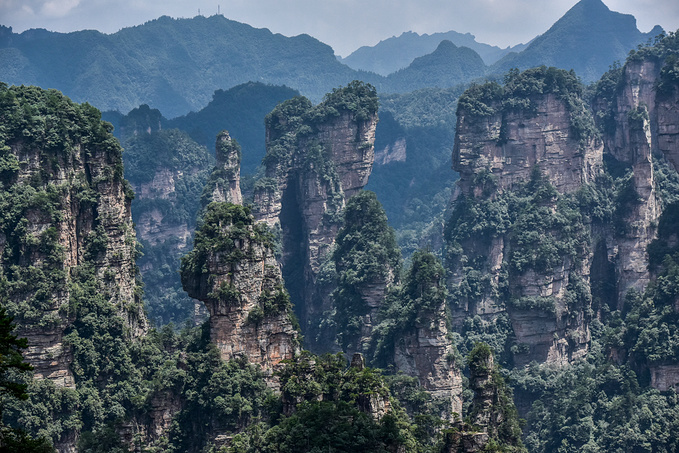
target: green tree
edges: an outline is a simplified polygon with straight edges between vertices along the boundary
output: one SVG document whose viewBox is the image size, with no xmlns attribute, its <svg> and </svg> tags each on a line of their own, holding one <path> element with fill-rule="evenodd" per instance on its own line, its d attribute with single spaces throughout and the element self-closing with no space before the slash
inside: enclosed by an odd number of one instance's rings
<svg viewBox="0 0 679 453">
<path fill-rule="evenodd" d="M 336 240 L 336 247 L 332 256 L 338 276 L 338 285 L 333 295 L 336 309 L 336 322 L 338 330 L 338 339 L 341 347 L 358 349 L 360 345 L 356 344 L 363 325 L 363 317 L 383 301 L 368 300 L 373 296 L 376 287 L 386 293 L 386 289 L 399 278 L 401 255 L 396 242 L 394 231 L 388 224 L 386 215 L 375 194 L 369 191 L 363 191 L 350 199 L 343 213 L 344 225 L 339 231 Z"/>
</svg>

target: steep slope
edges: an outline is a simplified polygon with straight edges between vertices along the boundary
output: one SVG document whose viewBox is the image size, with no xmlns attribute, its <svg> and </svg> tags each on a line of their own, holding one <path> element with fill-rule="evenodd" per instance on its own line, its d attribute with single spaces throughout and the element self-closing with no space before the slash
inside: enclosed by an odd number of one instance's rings
<svg viewBox="0 0 679 453">
<path fill-rule="evenodd" d="M 373 72 L 385 76 L 404 68 L 411 64 L 417 58 L 433 52 L 443 40 L 448 40 L 458 46 L 462 46 L 472 49 L 480 55 L 485 64 L 489 65 L 494 63 L 509 52 L 520 52 L 526 45 L 518 45 L 504 49 L 477 42 L 474 36 L 469 33 L 464 34 L 453 31 L 421 35 L 410 31 L 384 40 L 373 46 L 364 46 L 358 49 L 348 56 L 339 60 L 353 69 Z"/>
<path fill-rule="evenodd" d="M 216 89 L 225 89 L 250 81 L 258 81 L 293 87 L 317 100 L 333 87 L 357 78 L 356 72 L 337 61 L 330 47 L 306 35 L 289 38 L 215 15 L 210 17 L 197 16 L 191 19 L 173 19 L 164 17 L 108 35 L 93 31 L 83 31 L 64 34 L 38 30 L 30 30 L 20 34 L 3 33 L 0 79 L 11 84 L 34 84 L 58 89 L 78 101 L 87 101 L 103 110 L 127 111 L 143 103 L 159 109 L 170 118 L 203 107 Z"/>
<path fill-rule="evenodd" d="M 601 0 L 582 0 L 574 6 L 546 32 L 533 40 L 523 52 L 506 55 L 492 67 L 491 71 L 501 74 L 512 68 L 526 69 L 541 65 L 553 66 L 567 70 L 574 69 L 586 84 L 598 80 L 614 62 L 624 60 L 630 50 L 661 33 L 662 29 L 658 25 L 648 33 L 643 33 L 638 30 L 633 16 L 611 11 Z"/>
<path fill-rule="evenodd" d="M 372 86 L 354 81 L 346 87 L 333 90 L 320 105 L 314 106 L 304 97 L 294 98 L 281 104 L 266 117 L 267 154 L 264 159 L 265 176 L 255 184 L 253 212 L 257 220 L 264 220 L 272 227 L 281 231 L 283 274 L 307 339 L 309 347 L 313 348 L 322 329 L 317 324 L 321 313 L 330 309 L 328 294 L 333 288 L 324 283 L 321 274 L 323 264 L 327 261 L 341 222 L 341 212 L 347 200 L 365 186 L 372 167 L 374 156 L 374 137 L 377 120 L 377 94 Z"/>
<path fill-rule="evenodd" d="M 452 301 L 454 324 L 470 338 L 496 329 L 508 336 L 491 345 L 499 352 L 509 353 L 515 362 L 545 361 L 563 364 L 583 355 L 589 342 L 588 319 L 590 315 L 589 280 L 590 254 L 587 231 L 591 219 L 582 213 L 572 194 L 594 181 L 602 166 L 603 145 L 596 137 L 593 121 L 582 100 L 582 89 L 574 74 L 554 68 L 541 67 L 521 73 L 509 73 L 505 87 L 492 83 L 471 87 L 459 100 L 453 165 L 460 175 L 454 201 L 453 212 L 447 226 L 447 257 L 451 272 Z M 474 327 L 463 320 L 472 318 L 480 320 Z"/>
<path fill-rule="evenodd" d="M 432 53 L 417 58 L 407 67 L 389 75 L 380 86 L 382 92 L 406 92 L 427 87 L 447 88 L 468 82 L 483 75 L 486 69 L 482 59 L 476 52 L 466 47 L 458 47 L 450 41 L 444 39 Z"/>
</svg>

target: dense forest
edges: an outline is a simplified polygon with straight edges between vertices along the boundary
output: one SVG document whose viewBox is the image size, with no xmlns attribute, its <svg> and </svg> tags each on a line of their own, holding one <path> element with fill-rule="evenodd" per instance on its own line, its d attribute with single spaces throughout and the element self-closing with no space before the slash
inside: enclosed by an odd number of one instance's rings
<svg viewBox="0 0 679 453">
<path fill-rule="evenodd" d="M 159 32 L 173 43 L 220 29 L 219 41 L 241 56 L 227 64 L 249 68 L 229 79 L 199 80 L 181 92 L 173 84 L 144 95 L 119 89 L 129 114 L 76 103 L 56 89 L 0 84 L 0 451 L 53 452 L 254 452 L 679 452 L 679 147 L 679 33 L 661 33 L 648 43 L 628 16 L 613 13 L 598 0 L 582 0 L 548 31 L 517 53 L 503 55 L 490 70 L 475 51 L 444 40 L 428 55 L 414 55 L 408 66 L 386 76 L 356 72 L 338 62 L 328 47 L 308 36 L 287 38 L 218 17 L 183 20 L 164 18 L 111 35 L 89 32 L 58 35 L 51 47 L 85 39 L 105 49 L 113 39 L 125 42 L 104 52 L 111 61 Z M 0 53 L 16 64 L 41 55 L 32 44 L 52 35 L 37 29 L 17 36 L 6 29 L 0 33 Z M 566 50 L 585 45 L 592 16 L 606 18 L 606 38 L 592 32 L 599 44 L 590 53 L 608 64 L 561 69 L 578 58 Z M 281 79 L 266 58 L 290 61 L 290 53 L 303 59 Z M 102 95 L 84 90 L 75 99 L 99 103 Z M 620 64 L 608 44 L 632 50 Z M 244 65 L 254 48 L 266 50 L 252 66 Z M 197 105 L 187 105 L 191 88 L 203 93 Z M 130 66 L 147 70 L 140 52 Z M 166 57 L 177 59 L 178 47 L 168 46 Z M 150 69 L 177 74 L 171 66 Z M 64 68 L 52 75 L 68 79 Z"/>
</svg>

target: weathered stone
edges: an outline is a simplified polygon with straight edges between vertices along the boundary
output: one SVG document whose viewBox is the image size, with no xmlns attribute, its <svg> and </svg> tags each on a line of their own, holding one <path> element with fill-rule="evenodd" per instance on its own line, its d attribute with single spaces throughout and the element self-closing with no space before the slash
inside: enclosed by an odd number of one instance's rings
<svg viewBox="0 0 679 453">
<path fill-rule="evenodd" d="M 313 125 L 312 133 L 298 134 L 294 136 L 295 147 L 285 159 L 265 159 L 268 184 L 260 184 L 255 188 L 253 212 L 257 220 L 264 221 L 275 229 L 281 229 L 283 248 L 282 263 L 284 275 L 307 339 L 307 347 L 317 350 L 317 338 L 324 335 L 317 325 L 322 313 L 330 310 L 329 292 L 333 289 L 317 281 L 322 265 L 328 258 L 340 225 L 337 218 L 348 199 L 364 187 L 371 171 L 374 158 L 374 144 L 377 115 L 372 113 L 366 120 L 358 120 L 352 112 L 345 111 Z M 280 117 L 267 127 L 267 148 L 271 153 L 273 146 L 280 137 L 273 129 L 288 118 Z M 308 158 L 320 149 L 326 166 L 317 167 L 319 163 Z"/>
<path fill-rule="evenodd" d="M 397 370 L 407 375 L 418 378 L 420 385 L 429 392 L 436 401 L 446 401 L 446 407 L 441 416 L 451 421 L 459 420 L 462 415 L 462 376 L 461 371 L 454 361 L 454 347 L 448 335 L 447 318 L 445 307 L 443 304 L 435 311 L 418 312 L 416 325 L 395 341 L 393 362 Z"/>
<path fill-rule="evenodd" d="M 679 391 L 679 364 L 674 364 L 670 365 L 661 365 L 650 367 L 651 383 L 652 387 L 660 391 L 665 391 L 672 390 Z"/>
<path fill-rule="evenodd" d="M 282 360 L 291 359 L 299 351 L 298 334 L 291 323 L 289 308 L 274 303 L 273 308 L 262 307 L 265 298 L 286 298 L 279 266 L 270 246 L 257 239 L 252 219 L 248 225 L 219 224 L 221 240 L 229 242 L 228 251 L 217 249 L 206 251 L 207 255 L 200 264 L 198 274 L 182 271 L 182 282 L 190 297 L 204 301 L 210 316 L 211 341 L 216 344 L 224 361 L 243 356 L 251 363 L 261 366 L 267 376 L 267 383 L 275 389 L 278 381 L 272 374 Z M 245 228 L 247 233 L 236 238 L 230 237 L 230 231 L 236 228 Z M 223 289 L 228 288 L 229 296 L 218 296 Z M 234 252 L 239 259 L 232 259 Z"/>
<path fill-rule="evenodd" d="M 130 202 L 125 193 L 125 186 L 122 179 L 111 176 L 111 168 L 122 165 L 119 155 L 113 155 L 107 150 L 90 149 L 80 146 L 71 153 L 55 156 L 59 163 L 59 169 L 47 183 L 65 188 L 60 204 L 62 208 L 58 216 L 48 216 L 38 210 L 26 212 L 30 222 L 29 234 L 37 238 L 51 228 L 55 228 L 57 232 L 57 241 L 63 252 L 62 268 L 68 277 L 74 268 L 88 262 L 85 245 L 98 226 L 106 235 L 106 242 L 102 251 L 93 262 L 96 274 L 110 296 L 110 302 L 119 308 L 119 313 L 128 324 L 130 337 L 139 337 L 147 331 L 148 326 L 141 302 L 136 293 L 135 235 L 132 225 Z M 47 328 L 25 324 L 18 320 L 17 334 L 28 339 L 29 347 L 25 354 L 28 360 L 35 368 L 35 376 L 53 380 L 58 386 L 75 387 L 75 380 L 69 367 L 73 359 L 70 350 L 62 341 L 64 331 L 71 321 L 64 313 L 63 307 L 68 304 L 70 296 L 66 285 L 65 289 L 49 295 L 52 305 L 49 312 L 43 315 L 53 320 L 52 326 Z M 17 178 L 17 184 L 27 184 L 41 169 L 39 162 L 41 151 L 16 141 L 11 147 L 12 151 L 23 164 Z M 80 201 L 72 184 L 80 179 L 96 192 L 97 201 L 91 204 Z M 33 253 L 30 264 L 38 266 L 45 258 Z"/>
<path fill-rule="evenodd" d="M 223 130 L 218 134 L 215 147 L 216 151 L 216 166 L 213 172 L 213 179 L 216 175 L 217 177 L 212 188 L 211 201 L 222 202 L 230 202 L 236 204 L 242 204 L 242 197 L 240 187 L 240 171 L 241 153 L 240 146 L 232 139 L 227 131 Z"/>
<path fill-rule="evenodd" d="M 461 174 L 454 197 L 454 202 L 462 197 L 493 198 L 530 180 L 536 168 L 559 193 L 575 192 L 585 184 L 593 182 L 602 169 L 603 143 L 596 139 L 582 141 L 576 138 L 571 125 L 571 114 L 565 101 L 553 94 L 531 96 L 533 110 L 503 111 L 499 99 L 492 106 L 498 112 L 481 118 L 469 115 L 462 108 L 459 112 L 453 157 L 453 168 Z M 583 306 L 577 313 L 571 313 L 563 300 L 572 275 L 576 275 L 588 284 L 591 253 L 584 252 L 576 265 L 567 255 L 552 269 L 531 269 L 508 281 L 513 296 L 518 298 L 528 296 L 551 297 L 555 300 L 555 311 L 518 310 L 499 301 L 496 293 L 487 288 L 481 299 L 470 306 L 467 302 L 453 311 L 454 325 L 460 326 L 465 318 L 478 315 L 485 323 L 493 323 L 501 313 L 508 313 L 517 343 L 522 346 L 513 357 L 518 366 L 534 360 L 565 364 L 585 354 L 590 337 Z M 486 247 L 473 237 L 463 245 L 465 255 L 485 257 L 484 272 L 488 275 L 493 287 L 498 288 L 511 249 L 510 236 L 506 234 L 492 238 Z M 461 264 L 457 264 L 451 275 L 450 284 L 459 284 L 463 277 Z M 490 174 L 494 182 L 492 193 L 488 194 L 482 178 L 484 174 Z"/>
<path fill-rule="evenodd" d="M 481 196 L 481 188 L 474 183 L 475 176 L 482 172 L 488 171 L 496 177 L 497 189 L 501 191 L 529 180 L 534 167 L 538 168 L 560 193 L 571 192 L 592 181 L 601 168 L 603 146 L 594 139 L 582 146 L 571 130 L 570 114 L 565 102 L 552 93 L 532 99 L 535 104 L 535 114 L 522 111 L 495 114 L 479 119 L 460 111 L 458 115 L 453 158 L 453 168 L 460 173 L 459 185 L 463 192 Z"/>
</svg>

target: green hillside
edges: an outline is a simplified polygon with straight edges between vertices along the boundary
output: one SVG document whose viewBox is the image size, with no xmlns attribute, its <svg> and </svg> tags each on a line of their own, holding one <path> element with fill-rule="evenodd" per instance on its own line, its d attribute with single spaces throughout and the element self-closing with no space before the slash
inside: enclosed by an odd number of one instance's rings
<svg viewBox="0 0 679 453">
<path fill-rule="evenodd" d="M 17 35 L 5 26 L 0 34 L 0 79 L 10 84 L 31 84 L 58 89 L 78 102 L 86 101 L 103 110 L 118 110 L 124 112 L 144 103 L 159 109 L 169 118 L 202 108 L 216 89 L 226 89 L 251 80 L 293 87 L 316 100 L 333 87 L 359 78 L 357 72 L 336 61 L 332 48 L 307 35 L 288 37 L 214 15 L 210 17 L 197 16 L 191 19 L 174 19 L 164 16 L 158 19 L 108 35 L 89 30 L 64 34 L 32 29 Z"/>
<path fill-rule="evenodd" d="M 417 58 L 406 68 L 389 75 L 381 87 L 383 92 L 394 93 L 401 93 L 429 87 L 447 88 L 467 82 L 484 75 L 486 67 L 480 56 L 471 49 L 464 47 L 458 47 L 450 41 L 444 40 L 438 46 L 434 52 Z"/>
<path fill-rule="evenodd" d="M 499 61 L 491 68 L 494 73 L 506 73 L 510 68 L 526 69 L 542 65 L 552 66 L 568 70 L 573 69 L 584 82 L 589 83 L 599 79 L 615 61 L 624 61 L 629 51 L 661 33 L 662 29 L 658 25 L 648 33 L 642 33 L 637 29 L 636 20 L 633 16 L 612 11 L 600 0 L 582 0 L 574 6 L 546 32 L 534 39 L 524 51 L 507 55 Z"/>
</svg>

